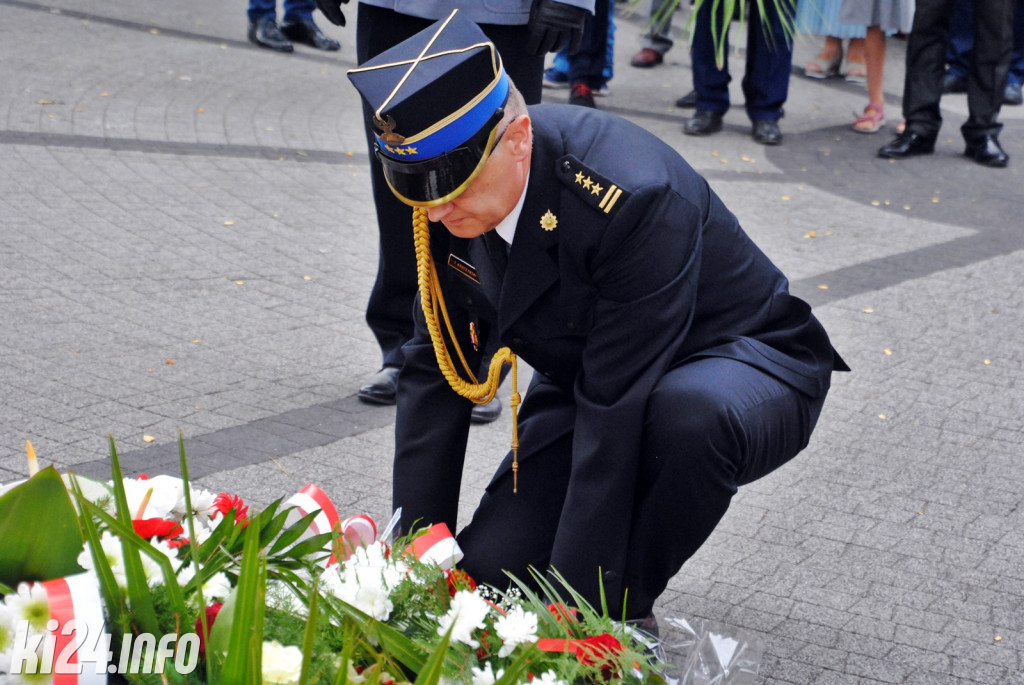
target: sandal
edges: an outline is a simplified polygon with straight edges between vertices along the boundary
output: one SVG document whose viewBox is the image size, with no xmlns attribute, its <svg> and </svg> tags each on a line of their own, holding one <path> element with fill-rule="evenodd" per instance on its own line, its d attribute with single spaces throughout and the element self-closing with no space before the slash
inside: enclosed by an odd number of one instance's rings
<svg viewBox="0 0 1024 685">
<path fill-rule="evenodd" d="M 852 126 L 854 131 L 867 134 L 878 132 L 882 125 L 884 118 L 883 103 L 871 103 L 865 108 L 863 114 L 858 117 Z"/>
<path fill-rule="evenodd" d="M 845 75 L 845 81 L 852 83 L 866 83 L 867 79 L 866 64 L 859 62 L 847 61 Z"/>
<path fill-rule="evenodd" d="M 805 76 L 817 79 L 823 79 L 838 76 L 843 57 L 841 49 L 833 58 L 829 59 L 820 55 L 807 63 L 805 66 Z"/>
</svg>

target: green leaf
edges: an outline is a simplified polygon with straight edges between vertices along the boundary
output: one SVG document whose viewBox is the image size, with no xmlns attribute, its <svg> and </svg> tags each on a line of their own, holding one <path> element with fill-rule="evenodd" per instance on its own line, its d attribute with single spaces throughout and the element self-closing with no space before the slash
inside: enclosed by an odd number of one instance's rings
<svg viewBox="0 0 1024 685">
<path fill-rule="evenodd" d="M 259 531 L 256 526 L 250 525 L 245 532 L 241 566 L 234 604 L 233 619 L 226 658 L 220 676 L 220 683 L 260 683 L 262 671 L 261 667 L 265 604 L 266 600 L 266 563 L 259 547 Z"/>
<path fill-rule="evenodd" d="M 286 548 L 295 542 L 305 533 L 309 526 L 319 513 L 318 511 L 313 511 L 300 519 L 283 531 L 279 537 L 274 542 L 268 553 L 272 555 Z"/>
<path fill-rule="evenodd" d="M 149 633 L 156 634 L 160 632 L 156 613 L 142 564 L 139 549 L 134 546 L 121 544 L 127 581 L 128 598 L 132 613 L 133 624 L 139 633 Z M 118 519 L 122 525 L 119 535 L 122 540 L 131 537 L 141 540 L 133 530 L 127 531 L 125 526 L 131 527 L 132 513 L 128 508 L 127 499 L 124 488 L 123 477 L 113 437 L 109 439 L 113 489 Z"/>
<path fill-rule="evenodd" d="M 310 674 L 310 670 L 317 634 L 319 612 L 318 597 L 319 599 L 318 579 L 314 579 L 309 589 L 309 601 L 308 614 L 302 644 L 303 657 L 299 681 L 299 685 L 307 685 Z"/>
<path fill-rule="evenodd" d="M 433 651 L 417 675 L 415 681 L 415 685 L 437 685 L 441 677 L 444 662 L 448 652 L 451 632 L 454 627 L 454 624 L 447 631 L 440 642 Z"/>
<path fill-rule="evenodd" d="M 23 581 L 43 581 L 83 572 L 77 560 L 84 543 L 76 512 L 63 481 L 53 466 L 41 470 L 33 477 L 0 496 L 0 573 L 0 583 L 13 587 Z"/>
</svg>

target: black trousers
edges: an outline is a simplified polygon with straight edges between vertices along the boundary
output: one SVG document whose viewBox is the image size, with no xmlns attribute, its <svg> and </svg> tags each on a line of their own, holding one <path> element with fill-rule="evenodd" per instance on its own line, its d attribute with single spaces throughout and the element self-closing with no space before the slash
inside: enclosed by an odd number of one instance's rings
<svg viewBox="0 0 1024 685">
<path fill-rule="evenodd" d="M 381 166 L 374 157 L 374 133 L 369 123 L 373 114 L 364 102 L 364 124 L 370 159 L 372 190 L 377 214 L 379 237 L 379 260 L 377 273 L 367 306 L 366 319 L 382 350 L 383 366 L 401 367 L 405 359 L 400 348 L 413 334 L 412 310 L 417 290 L 417 274 L 411 221 L 412 209 L 395 198 L 384 177 Z M 394 11 L 360 3 L 358 9 L 356 42 L 357 60 L 361 64 L 431 25 L 434 21 L 405 15 Z M 487 25 L 480 27 L 499 50 L 506 71 L 529 104 L 540 103 L 544 58 L 527 53 L 527 26 Z"/>
<path fill-rule="evenodd" d="M 724 358 L 705 358 L 671 369 L 656 386 L 647 404 L 625 569 L 600 569 L 621 581 L 605 586 L 611 616 L 622 615 L 623 593 L 627 593 L 626 618 L 645 618 L 677 570 L 701 547 L 723 517 L 737 488 L 764 476 L 791 459 L 806 446 L 824 403 L 824 395 L 814 399 L 746 363 Z M 600 607 L 599 569 L 578 567 L 573 549 L 552 550 L 572 467 L 574 407 L 572 394 L 537 376 L 522 406 L 521 443 L 532 451 L 520 457 L 517 495 L 513 493 L 510 473 L 497 477 L 489 486 L 472 520 L 457 536 L 465 557 L 461 566 L 476 579 L 502 588 L 509 584 L 505 571 L 529 582 L 529 568 L 557 570 L 596 607 Z M 603 545 L 602 530 L 593 530 L 593 536 L 577 545 Z"/>
<path fill-rule="evenodd" d="M 968 100 L 969 118 L 961 127 L 962 136 L 969 143 L 984 137 L 998 135 L 1003 126 L 997 120 L 1005 90 L 1012 52 L 1013 32 L 1013 0 L 974 0 L 974 47 L 968 80 Z M 954 0 L 917 0 L 912 30 L 908 40 L 903 105 L 908 131 L 928 137 L 937 136 L 942 120 L 939 106 L 945 69 L 945 54 L 950 35 L 950 20 L 953 13 Z"/>
</svg>

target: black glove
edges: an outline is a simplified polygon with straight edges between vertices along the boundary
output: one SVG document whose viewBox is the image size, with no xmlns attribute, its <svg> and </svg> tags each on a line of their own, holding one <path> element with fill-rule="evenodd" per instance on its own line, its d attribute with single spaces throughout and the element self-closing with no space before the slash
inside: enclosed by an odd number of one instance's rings
<svg viewBox="0 0 1024 685">
<path fill-rule="evenodd" d="M 578 53 L 582 41 L 586 17 L 589 13 L 588 10 L 553 0 L 534 0 L 531 10 L 528 26 L 529 35 L 527 51 L 538 56 L 550 52 L 556 52 L 566 45 L 570 44 L 570 54 Z"/>
<path fill-rule="evenodd" d="M 350 0 L 316 0 L 316 5 L 323 15 L 333 24 L 339 26 L 346 26 L 346 21 L 341 9 L 341 4 L 348 2 Z"/>
</svg>

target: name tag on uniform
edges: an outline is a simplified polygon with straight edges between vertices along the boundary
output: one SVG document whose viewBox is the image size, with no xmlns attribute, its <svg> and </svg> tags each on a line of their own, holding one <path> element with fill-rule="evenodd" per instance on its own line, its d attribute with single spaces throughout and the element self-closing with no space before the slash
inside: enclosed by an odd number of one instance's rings
<svg viewBox="0 0 1024 685">
<path fill-rule="evenodd" d="M 448 262 L 448 266 L 478 284 L 481 284 L 477 273 L 475 267 L 463 260 L 453 254 L 449 254 Z"/>
</svg>

